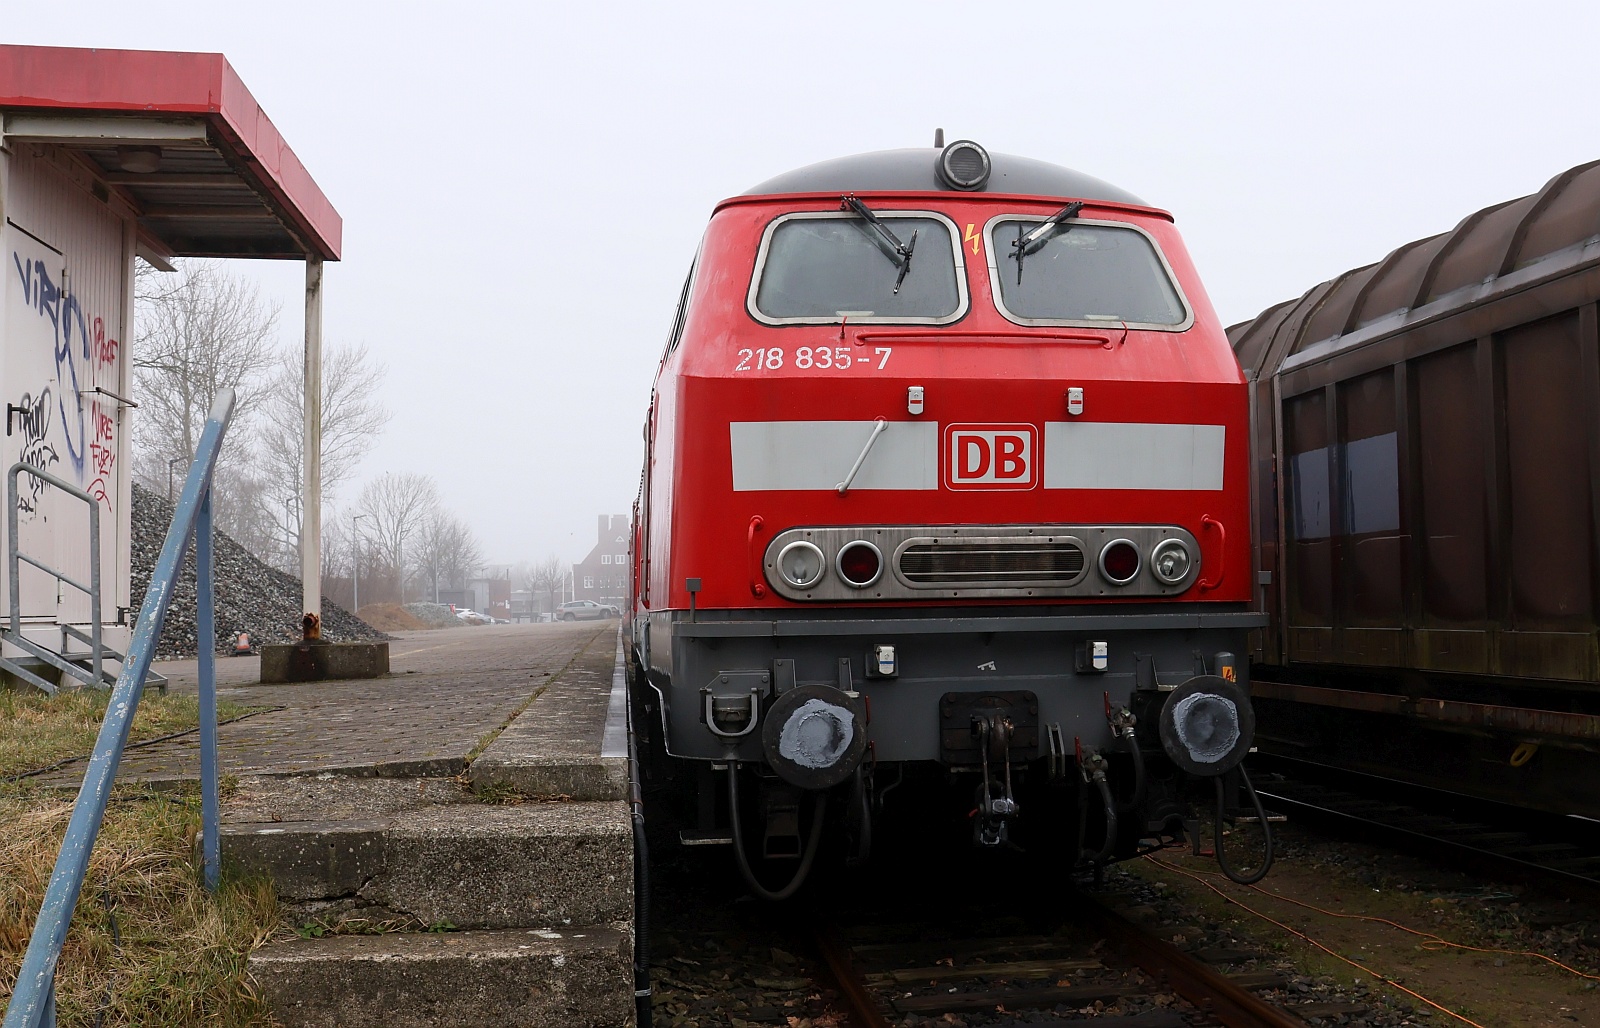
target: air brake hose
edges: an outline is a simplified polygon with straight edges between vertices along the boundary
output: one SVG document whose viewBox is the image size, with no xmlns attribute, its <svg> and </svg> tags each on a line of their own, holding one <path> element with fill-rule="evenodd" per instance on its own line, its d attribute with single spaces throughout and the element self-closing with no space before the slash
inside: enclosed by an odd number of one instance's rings
<svg viewBox="0 0 1600 1028">
<path fill-rule="evenodd" d="M 772 891 L 763 886 L 755 876 L 745 851 L 739 811 L 738 776 L 738 762 L 729 761 L 729 794 L 732 834 L 737 865 L 746 884 L 758 897 L 770 901 L 782 901 L 794 895 L 805 882 L 819 850 L 827 796 L 822 792 L 816 792 L 812 824 L 799 866 L 790 882 L 780 890 Z"/>
<path fill-rule="evenodd" d="M 1114 850 L 1118 832 L 1118 819 L 1115 802 L 1107 780 L 1103 776 L 1095 780 L 1104 805 L 1105 830 L 1103 843 L 1100 851 L 1092 858 L 1094 863 L 1104 863 L 1110 859 Z"/>
<path fill-rule="evenodd" d="M 1222 827 L 1225 809 L 1225 796 L 1222 776 L 1216 777 L 1216 814 L 1214 848 L 1219 867 L 1229 879 L 1240 885 L 1252 885 L 1262 880 L 1268 872 L 1274 860 L 1274 843 L 1271 829 L 1264 807 L 1242 764 L 1237 770 L 1254 806 L 1263 834 L 1263 854 L 1260 866 L 1248 875 L 1241 875 L 1229 865 L 1225 852 Z"/>
<path fill-rule="evenodd" d="M 1118 830 L 1117 806 L 1108 783 L 1103 774 L 1093 778 L 1102 799 L 1104 811 L 1105 825 L 1104 835 L 1100 851 L 1091 855 L 1081 847 L 1086 815 L 1086 804 L 1080 800 L 1079 836 L 1080 840 L 1079 860 L 1095 864 L 1106 863 L 1114 851 Z"/>
<path fill-rule="evenodd" d="M 1118 810 L 1125 813 L 1136 811 L 1143 804 L 1148 792 L 1146 777 L 1146 771 L 1141 749 L 1136 738 L 1129 735 L 1129 751 L 1133 767 L 1134 781 L 1133 794 L 1126 804 L 1118 804 Z"/>
</svg>

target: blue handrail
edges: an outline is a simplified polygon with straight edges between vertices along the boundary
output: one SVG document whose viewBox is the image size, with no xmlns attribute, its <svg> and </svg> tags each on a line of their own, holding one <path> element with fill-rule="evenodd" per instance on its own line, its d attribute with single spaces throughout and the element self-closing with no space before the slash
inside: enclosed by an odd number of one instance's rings
<svg viewBox="0 0 1600 1028">
<path fill-rule="evenodd" d="M 219 810 L 212 557 L 211 478 L 235 404 L 233 389 L 220 390 L 205 424 L 170 527 L 143 601 L 125 663 L 116 681 L 43 903 L 3 1023 L 3 1028 L 55 1028 L 55 971 L 86 873 L 90 855 L 102 823 L 112 787 L 190 538 L 196 539 L 202 808 L 202 857 L 206 887 L 214 891 L 219 881 Z"/>
</svg>

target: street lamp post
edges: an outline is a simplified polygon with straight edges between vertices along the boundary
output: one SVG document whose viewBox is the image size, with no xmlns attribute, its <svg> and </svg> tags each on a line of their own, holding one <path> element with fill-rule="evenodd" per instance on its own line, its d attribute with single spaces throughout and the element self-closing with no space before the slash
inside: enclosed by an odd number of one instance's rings
<svg viewBox="0 0 1600 1028">
<path fill-rule="evenodd" d="M 359 612 L 359 583 L 361 543 L 363 539 L 359 531 L 358 522 L 370 515 L 353 515 L 352 520 L 353 529 L 355 536 L 355 568 L 352 581 L 353 587 L 353 613 Z"/>
<path fill-rule="evenodd" d="M 190 458 L 184 457 L 175 457 L 168 460 L 168 497 L 169 503 L 173 502 L 173 470 L 176 464 L 185 462 Z"/>
</svg>

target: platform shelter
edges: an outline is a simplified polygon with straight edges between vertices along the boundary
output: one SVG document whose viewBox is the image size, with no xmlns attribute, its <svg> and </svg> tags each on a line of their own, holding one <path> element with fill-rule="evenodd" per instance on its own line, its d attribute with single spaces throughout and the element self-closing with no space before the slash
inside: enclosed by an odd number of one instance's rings
<svg viewBox="0 0 1600 1028">
<path fill-rule="evenodd" d="M 303 555 L 306 610 L 320 612 L 320 404 L 321 288 L 323 263 L 341 258 L 342 218 L 227 60 L 215 54 L 0 45 L 0 346 L 0 392 L 6 407 L 6 432 L 0 439 L 0 470 L 13 468 L 16 483 L 5 547 L 8 571 L 0 580 L 0 669 L 50 691 L 65 679 L 111 681 L 129 635 L 129 613 L 139 605 L 130 583 L 131 417 L 139 399 L 131 379 L 135 258 L 170 272 L 173 257 L 296 259 L 306 263 L 306 494 Z"/>
</svg>

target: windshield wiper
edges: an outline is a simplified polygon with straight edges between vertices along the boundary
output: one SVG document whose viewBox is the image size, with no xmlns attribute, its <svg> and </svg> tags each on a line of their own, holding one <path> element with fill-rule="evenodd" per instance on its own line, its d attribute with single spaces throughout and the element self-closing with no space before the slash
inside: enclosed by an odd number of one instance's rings
<svg viewBox="0 0 1600 1028">
<path fill-rule="evenodd" d="M 1064 228 L 1062 222 L 1077 216 L 1084 206 L 1083 202 L 1076 201 L 1069 204 L 1024 235 L 1022 223 L 1018 223 L 1018 237 L 1013 243 L 1013 257 L 1017 262 L 1017 285 L 1021 285 L 1023 265 L 1026 256 L 1038 251 L 1058 229 Z"/>
<path fill-rule="evenodd" d="M 865 220 L 872 231 L 872 238 L 882 252 L 900 268 L 892 293 L 897 294 L 910 268 L 918 233 L 914 231 L 908 243 L 903 243 L 876 214 L 854 195 L 846 195 L 841 198 L 841 210 L 849 209 Z"/>
</svg>

